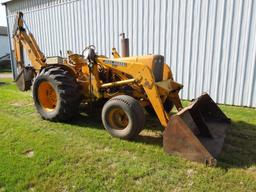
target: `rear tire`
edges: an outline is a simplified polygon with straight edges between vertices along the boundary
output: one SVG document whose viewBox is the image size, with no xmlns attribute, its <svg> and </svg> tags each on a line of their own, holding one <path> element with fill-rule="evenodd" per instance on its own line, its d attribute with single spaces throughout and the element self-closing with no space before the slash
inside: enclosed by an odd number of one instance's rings
<svg viewBox="0 0 256 192">
<path fill-rule="evenodd" d="M 145 116 L 143 110 L 143 109 L 137 100 L 129 96 L 125 95 L 120 95 L 122 96 L 118 96 L 114 97 L 107 102 L 104 106 L 102 110 L 102 120 L 103 124 L 106 129 L 112 136 L 117 137 L 123 139 L 132 139 L 136 137 L 141 131 L 144 127 L 145 121 Z"/>
<path fill-rule="evenodd" d="M 49 67 L 42 70 L 35 80 L 33 86 L 33 97 L 36 108 L 42 118 L 47 120 L 56 121 L 69 121 L 78 114 L 80 101 L 80 96 L 77 83 L 75 78 L 67 71 L 59 67 Z"/>
</svg>

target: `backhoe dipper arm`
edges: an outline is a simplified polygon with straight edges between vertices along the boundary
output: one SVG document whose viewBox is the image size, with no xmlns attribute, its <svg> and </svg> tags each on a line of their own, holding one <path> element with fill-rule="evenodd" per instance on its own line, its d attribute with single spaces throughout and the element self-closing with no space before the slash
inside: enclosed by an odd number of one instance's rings
<svg viewBox="0 0 256 192">
<path fill-rule="evenodd" d="M 23 48 L 25 49 L 29 59 L 32 65 L 35 70 L 39 70 L 44 66 L 46 65 L 46 59 L 44 55 L 40 50 L 38 45 L 34 38 L 33 34 L 29 31 L 27 33 L 27 31 L 24 27 L 23 13 L 19 12 L 17 14 L 15 23 L 13 31 L 13 45 L 15 53 L 15 57 L 17 62 L 18 68 L 19 66 L 22 70 L 25 66 L 24 64 L 23 53 Z"/>
</svg>

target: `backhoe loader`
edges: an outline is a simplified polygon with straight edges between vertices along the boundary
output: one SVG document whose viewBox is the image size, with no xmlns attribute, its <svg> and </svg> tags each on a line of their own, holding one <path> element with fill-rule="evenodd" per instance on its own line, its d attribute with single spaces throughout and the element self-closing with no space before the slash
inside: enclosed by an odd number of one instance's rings
<svg viewBox="0 0 256 192">
<path fill-rule="evenodd" d="M 46 58 L 40 50 L 36 40 L 26 26 L 23 17 L 23 13 L 19 12 L 16 17 L 16 20 L 13 32 L 13 44 L 18 72 L 18 76 L 15 80 L 18 87 L 21 91 L 27 91 L 32 87 L 33 98 L 36 109 L 42 118 L 51 121 L 69 121 L 76 117 L 79 112 L 79 106 L 83 103 L 92 105 L 96 105 L 98 102 L 105 101 L 102 109 L 101 116 L 103 124 L 106 129 L 112 136 L 129 140 L 134 138 L 141 132 L 144 127 L 145 120 L 144 109 L 156 115 L 164 129 L 163 134 L 163 148 L 169 154 L 176 154 L 184 157 L 190 160 L 212 165 L 216 165 L 216 157 L 221 151 L 224 141 L 225 133 L 230 121 L 210 97 L 207 93 L 205 93 L 193 101 L 191 105 L 184 108 L 179 97 L 179 92 L 184 85 L 176 82 L 173 78 L 172 72 L 168 65 L 164 63 L 164 57 L 160 55 L 129 56 L 129 40 L 122 34 L 121 44 L 122 50 L 121 57 L 115 48 L 112 49 L 113 58 L 109 58 L 105 56 L 96 54 L 94 45 L 87 46 L 80 55 L 67 50 L 67 58 L 58 57 L 58 56 Z M 24 48 L 32 65 L 30 66 L 24 64 L 23 52 Z M 179 113 L 169 116 L 169 113 L 174 105 Z"/>
</svg>

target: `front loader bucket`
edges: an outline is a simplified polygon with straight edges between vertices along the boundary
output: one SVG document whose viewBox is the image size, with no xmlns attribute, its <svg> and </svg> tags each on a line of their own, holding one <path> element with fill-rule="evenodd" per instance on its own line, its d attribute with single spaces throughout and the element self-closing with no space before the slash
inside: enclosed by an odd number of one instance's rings
<svg viewBox="0 0 256 192">
<path fill-rule="evenodd" d="M 169 154 L 177 154 L 182 156 L 190 160 L 199 162 L 214 166 L 217 162 L 215 158 L 219 155 L 223 147 L 226 130 L 230 123 L 230 119 L 222 112 L 215 102 L 211 99 L 209 95 L 205 93 L 199 97 L 189 106 L 180 111 L 175 115 L 171 116 L 167 127 L 164 131 L 163 138 L 163 146 L 165 151 Z"/>
</svg>

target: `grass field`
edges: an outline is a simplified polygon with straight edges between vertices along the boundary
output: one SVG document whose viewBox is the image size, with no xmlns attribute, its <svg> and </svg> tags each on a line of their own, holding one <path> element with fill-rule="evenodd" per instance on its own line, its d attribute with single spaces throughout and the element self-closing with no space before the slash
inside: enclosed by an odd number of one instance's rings
<svg viewBox="0 0 256 192">
<path fill-rule="evenodd" d="M 160 132 L 156 127 L 160 126 L 158 121 L 147 116 L 147 121 L 145 129 L 137 140 L 133 142 L 125 141 L 113 138 L 104 130 L 98 115 L 91 116 L 81 115 L 72 124 L 54 123 L 42 120 L 36 112 L 32 102 L 31 92 L 19 92 L 10 79 L 0 79 L 0 192 L 7 191 L 256 191 L 256 110 L 254 109 L 226 106 L 220 106 L 223 110 L 232 120 L 232 126 L 228 131 L 224 149 L 218 160 L 218 167 L 207 167 L 203 165 L 187 161 L 177 156 L 169 156 L 163 152 Z"/>
</svg>

